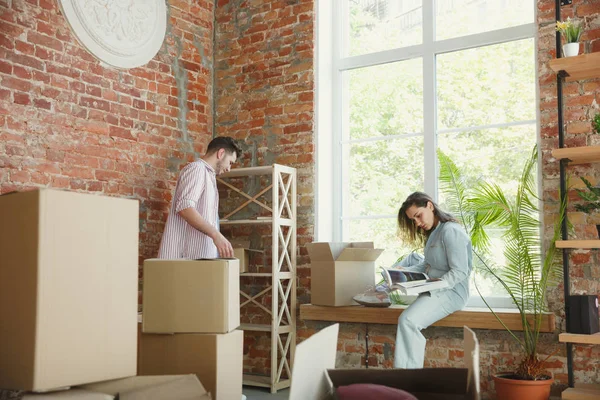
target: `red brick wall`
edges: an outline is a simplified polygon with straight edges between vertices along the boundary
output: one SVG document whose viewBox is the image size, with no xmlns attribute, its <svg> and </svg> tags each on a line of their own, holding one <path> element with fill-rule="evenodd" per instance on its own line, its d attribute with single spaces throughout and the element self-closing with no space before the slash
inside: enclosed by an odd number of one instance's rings
<svg viewBox="0 0 600 400">
<path fill-rule="evenodd" d="M 155 257 L 177 172 L 181 165 L 204 151 L 204 147 L 212 135 L 212 70 L 214 6 L 212 1 L 172 0 L 169 8 L 168 31 L 165 43 L 155 58 L 143 67 L 127 70 L 114 68 L 100 62 L 83 48 L 72 33 L 55 0 L 0 0 L 0 193 L 40 186 L 140 199 L 140 259 Z"/>
<path fill-rule="evenodd" d="M 233 136 L 243 142 L 246 153 L 242 161 L 243 166 L 259 166 L 277 163 L 297 168 L 298 238 L 299 256 L 297 260 L 299 280 L 298 295 L 299 302 L 308 302 L 308 258 L 304 245 L 312 241 L 314 217 L 314 75 L 313 70 L 314 30 L 313 0 L 270 0 L 256 1 L 234 0 L 218 0 L 216 12 L 215 79 L 215 131 L 217 135 Z M 268 374 L 270 367 L 270 334 L 245 332 L 245 370 L 250 373 Z M 253 242 L 266 247 L 264 265 L 271 265 L 269 242 L 270 228 L 225 229 L 227 236 L 250 235 Z M 249 306 L 242 309 L 242 322 L 270 323 L 270 317 L 256 307 Z M 243 282 L 246 292 L 257 293 L 262 290 L 260 282 Z M 269 309 L 271 300 L 268 294 L 260 300 Z M 226 198 L 222 198 L 222 209 L 229 209 Z"/>
</svg>

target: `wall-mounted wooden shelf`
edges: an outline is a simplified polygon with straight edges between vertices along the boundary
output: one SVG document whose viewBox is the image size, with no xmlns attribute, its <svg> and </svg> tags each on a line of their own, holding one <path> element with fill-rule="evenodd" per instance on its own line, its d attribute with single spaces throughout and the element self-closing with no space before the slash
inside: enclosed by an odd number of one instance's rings
<svg viewBox="0 0 600 400">
<path fill-rule="evenodd" d="M 585 147 L 561 148 L 552 150 L 552 154 L 554 158 L 561 159 L 568 159 L 571 164 L 580 164 L 589 163 L 600 162 L 600 146 L 589 146 Z"/>
<path fill-rule="evenodd" d="M 550 60 L 549 65 L 552 70 L 557 73 L 563 70 L 566 74 L 565 80 L 568 81 L 580 80 L 594 78 L 600 76 L 600 52 L 585 54 L 574 57 L 568 57 Z"/>
<path fill-rule="evenodd" d="M 600 333 L 590 334 L 582 334 L 564 333 L 559 334 L 559 341 L 565 343 L 589 344 L 600 344 Z"/>
<path fill-rule="evenodd" d="M 569 248 L 590 249 L 596 249 L 600 248 L 600 240 L 563 240 L 559 241 L 556 241 L 556 248 Z"/>
</svg>

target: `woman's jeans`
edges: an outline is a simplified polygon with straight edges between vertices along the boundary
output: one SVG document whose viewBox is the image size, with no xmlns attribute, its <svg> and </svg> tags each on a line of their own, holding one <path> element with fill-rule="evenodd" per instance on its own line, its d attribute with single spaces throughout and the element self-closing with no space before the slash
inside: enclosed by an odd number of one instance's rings
<svg viewBox="0 0 600 400">
<path fill-rule="evenodd" d="M 456 293 L 451 290 L 443 290 L 433 294 L 425 293 L 421 294 L 408 308 L 404 310 L 399 318 L 397 331 L 394 362 L 394 367 L 407 369 L 422 368 L 424 363 L 426 340 L 421 331 L 437 321 L 458 310 L 462 309 L 465 305 L 465 301 Z"/>
</svg>

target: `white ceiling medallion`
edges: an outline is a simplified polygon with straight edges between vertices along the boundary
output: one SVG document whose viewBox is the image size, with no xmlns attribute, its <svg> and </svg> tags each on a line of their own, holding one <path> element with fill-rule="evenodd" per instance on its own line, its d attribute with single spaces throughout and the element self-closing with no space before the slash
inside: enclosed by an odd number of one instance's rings
<svg viewBox="0 0 600 400">
<path fill-rule="evenodd" d="M 153 58 L 161 47 L 164 40 L 166 29 L 166 9 L 165 0 L 59 0 L 63 13 L 75 34 L 84 46 L 99 59 L 115 67 L 128 68 L 138 67 L 145 64 Z"/>
</svg>

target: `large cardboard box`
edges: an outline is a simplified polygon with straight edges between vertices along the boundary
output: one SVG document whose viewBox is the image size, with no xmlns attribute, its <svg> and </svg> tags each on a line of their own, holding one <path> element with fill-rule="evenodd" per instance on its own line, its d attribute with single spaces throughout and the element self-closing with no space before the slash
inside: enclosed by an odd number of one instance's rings
<svg viewBox="0 0 600 400">
<path fill-rule="evenodd" d="M 147 333 L 226 333 L 235 330 L 240 324 L 239 279 L 239 261 L 234 259 L 190 260 L 175 260 L 149 259 L 144 262 L 143 279 L 143 331 Z"/>
<path fill-rule="evenodd" d="M 383 369 L 335 369 L 335 365 L 339 324 L 335 324 L 322 330 L 298 345 L 295 354 L 289 400 L 324 399 L 335 399 L 335 390 L 340 386 L 359 383 L 368 383 L 388 386 L 404 390 L 411 393 L 420 400 L 480 400 L 479 359 L 479 348 L 476 336 L 468 327 L 464 328 L 465 363 L 467 368 Z"/>
<path fill-rule="evenodd" d="M 111 400 L 117 398 L 123 400 L 212 400 L 195 375 L 173 375 L 171 376 L 140 376 L 85 385 L 68 390 L 59 391 L 51 393 L 31 394 L 26 394 L 22 400 Z"/>
<path fill-rule="evenodd" d="M 139 214 L 138 201 L 109 197 L 46 189 L 0 195 L 0 389 L 43 390 L 136 375 L 136 326 L 138 279 L 138 244 Z"/>
<path fill-rule="evenodd" d="M 240 400 L 242 395 L 243 356 L 243 331 L 238 330 L 225 334 L 151 334 L 141 333 L 139 340 L 138 375 L 173 374 L 196 374 L 214 400 Z"/>
<path fill-rule="evenodd" d="M 375 261 L 384 250 L 374 248 L 373 242 L 330 243 L 326 242 L 315 242 L 307 245 L 311 263 L 311 303 L 315 305 L 330 306 L 340 306 L 357 305 L 352 298 L 356 295 L 365 291 L 367 287 L 375 284 Z"/>
</svg>

